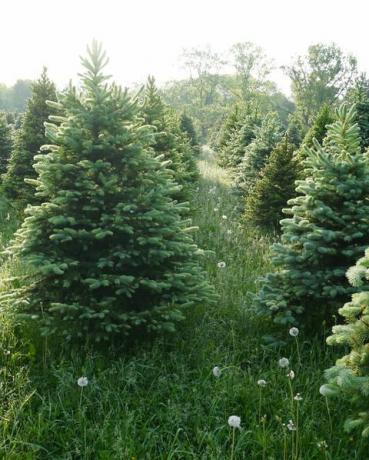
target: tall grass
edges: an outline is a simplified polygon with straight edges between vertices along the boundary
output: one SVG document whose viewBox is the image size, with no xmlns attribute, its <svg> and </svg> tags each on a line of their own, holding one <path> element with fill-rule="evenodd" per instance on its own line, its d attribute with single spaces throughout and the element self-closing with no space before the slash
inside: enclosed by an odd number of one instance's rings
<svg viewBox="0 0 369 460">
<path fill-rule="evenodd" d="M 346 435 L 341 428 L 347 409 L 338 403 L 330 405 L 328 414 L 326 403 L 319 393 L 323 370 L 335 361 L 332 352 L 317 340 L 311 342 L 299 335 L 300 367 L 295 340 L 286 333 L 287 346 L 283 349 L 267 349 L 260 338 L 267 328 L 253 317 L 252 299 L 258 277 L 270 269 L 267 240 L 239 226 L 236 205 L 226 174 L 216 166 L 210 151 L 205 150 L 199 164 L 203 179 L 194 198 L 195 224 L 199 226 L 197 238 L 200 245 L 208 251 L 204 257 L 204 263 L 219 295 L 219 304 L 211 308 L 200 307 L 188 311 L 187 318 L 175 335 L 156 338 L 145 344 L 137 344 L 117 353 L 94 353 L 84 350 L 67 350 L 60 343 L 60 349 L 42 350 L 21 335 L 7 314 L 2 313 L 0 338 L 0 459 L 128 459 L 216 459 L 223 460 L 231 457 L 232 430 L 227 423 L 229 415 L 240 415 L 242 429 L 235 432 L 234 459 L 329 459 L 340 460 L 368 458 L 366 447 L 359 439 Z M 25 269 L 14 261 L 4 262 L 1 271 L 1 289 L 8 289 L 4 279 Z M 285 355 L 296 375 L 292 381 L 287 376 L 289 369 L 280 368 L 277 361 Z M 3 219 L 3 240 L 9 239 L 15 224 Z M 81 392 L 76 380 L 85 375 L 90 383 Z M 214 366 L 219 366 L 221 373 L 218 378 L 211 373 Z M 293 431 L 288 430 L 289 419 L 298 429 Z M 302 401 L 292 399 L 296 393 L 301 393 Z M 267 382 L 265 387 L 258 386 L 259 378 Z M 225 262 L 225 268 L 218 268 L 219 262 Z"/>
</svg>

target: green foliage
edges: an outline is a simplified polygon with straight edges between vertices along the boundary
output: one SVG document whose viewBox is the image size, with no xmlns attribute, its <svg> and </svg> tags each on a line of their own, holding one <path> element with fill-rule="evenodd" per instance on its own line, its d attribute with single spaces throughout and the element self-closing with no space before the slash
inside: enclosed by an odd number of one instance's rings
<svg viewBox="0 0 369 460">
<path fill-rule="evenodd" d="M 324 372 L 329 383 L 322 388 L 323 392 L 330 396 L 336 396 L 350 402 L 351 406 L 345 425 L 346 430 L 360 429 L 364 437 L 369 438 L 369 412 L 367 403 L 369 384 L 369 291 L 368 279 L 369 259 L 369 249 L 367 249 L 364 257 L 360 258 L 356 264 L 348 270 L 347 277 L 353 287 L 360 292 L 353 293 L 352 300 L 339 309 L 339 313 L 344 317 L 346 324 L 333 326 L 333 334 L 326 340 L 329 345 L 347 346 L 346 355 L 336 361 L 336 365 Z"/>
<path fill-rule="evenodd" d="M 198 173 L 193 149 L 187 136 L 180 127 L 180 121 L 174 111 L 164 104 L 158 92 L 153 78 L 149 78 L 148 82 L 145 89 L 145 97 L 141 112 L 141 116 L 143 117 L 146 124 L 155 128 L 155 134 L 153 148 L 157 156 L 162 156 L 165 161 L 169 161 L 167 166 L 173 173 L 174 180 L 182 187 L 173 196 L 178 200 L 188 200 L 192 188 L 195 182 L 198 178 Z"/>
<path fill-rule="evenodd" d="M 342 106 L 338 112 L 338 120 L 329 127 L 323 148 L 316 142 L 313 149 L 306 148 L 306 179 L 297 182 L 299 196 L 289 201 L 290 208 L 285 211 L 293 217 L 281 221 L 282 231 L 282 241 L 273 246 L 273 263 L 276 271 L 267 276 L 257 300 L 260 312 L 273 317 L 274 321 L 281 324 L 294 324 L 298 322 L 316 332 L 321 331 L 323 321 L 330 323 L 339 306 L 346 302 L 355 289 L 348 284 L 345 275 L 346 270 L 355 262 L 369 244 L 369 223 L 367 217 L 369 210 L 369 157 L 361 153 L 359 128 L 355 122 L 355 111 Z"/>
<path fill-rule="evenodd" d="M 301 144 L 304 136 L 305 131 L 303 126 L 299 118 L 296 114 L 297 113 L 293 113 L 288 116 L 287 134 L 289 142 L 295 145 L 296 148 L 300 147 Z"/>
<path fill-rule="evenodd" d="M 314 145 L 314 139 L 322 144 L 325 137 L 327 133 L 328 127 L 335 119 L 334 114 L 332 110 L 328 104 L 323 104 L 318 113 L 311 127 L 304 138 L 303 143 L 304 146 L 311 147 Z"/>
<path fill-rule="evenodd" d="M 193 124 L 192 120 L 189 116 L 184 113 L 182 113 L 180 117 L 180 127 L 182 131 L 186 134 L 190 143 L 195 154 L 197 154 L 200 152 L 200 148 L 198 140 L 196 131 Z"/>
<path fill-rule="evenodd" d="M 307 56 L 299 56 L 291 66 L 285 67 L 286 72 L 290 78 L 292 83 L 292 91 L 298 114 L 303 124 L 307 127 L 311 125 L 321 106 L 325 103 L 331 105 L 347 90 L 351 83 L 356 72 L 357 63 L 355 58 L 351 55 L 345 55 L 341 49 L 334 44 L 326 45 L 320 43 L 309 46 Z"/>
<path fill-rule="evenodd" d="M 213 301 L 213 292 L 206 281 L 199 263 L 201 252 L 193 241 L 188 221 L 182 218 L 186 208 L 172 200 L 173 193 L 178 187 L 165 167 L 154 155 L 150 147 L 154 137 L 150 127 L 141 125 L 142 119 L 138 117 L 136 104 L 119 87 L 107 83 L 108 77 L 101 72 L 108 62 L 98 43 L 94 41 L 87 58 L 82 60 L 84 68 L 80 93 L 72 87 L 61 97 L 61 103 L 50 103 L 52 107 L 60 110 L 63 116 L 53 116 L 49 119 L 61 125 L 46 123 L 46 133 L 53 145 L 43 146 L 43 153 L 36 157 L 37 180 L 33 181 L 42 204 L 26 209 L 28 215 L 8 251 L 11 255 L 17 255 L 31 266 L 34 273 L 24 281 L 23 286 L 3 298 L 3 302 L 29 321 L 36 321 L 43 335 L 54 335 L 65 339 L 95 342 L 117 338 L 142 331 L 173 330 L 176 322 L 184 318 L 184 308 Z"/>
<path fill-rule="evenodd" d="M 0 174 L 4 174 L 6 170 L 11 151 L 12 147 L 12 136 L 11 129 L 8 122 L 6 115 L 0 113 Z"/>
<path fill-rule="evenodd" d="M 227 162 L 227 159 L 224 154 L 224 151 L 231 140 L 234 133 L 237 129 L 240 119 L 240 109 L 238 105 L 235 105 L 228 113 L 222 126 L 217 135 L 213 144 L 214 149 L 218 152 L 218 164 L 221 166 L 225 166 Z"/>
<path fill-rule="evenodd" d="M 17 131 L 15 139 L 15 145 L 8 163 L 8 168 L 6 173 L 3 178 L 3 190 L 8 198 L 17 202 L 16 204 L 21 210 L 28 204 L 35 204 L 34 187 L 25 181 L 25 179 L 35 179 L 37 174 L 34 168 L 34 156 L 39 153 L 40 148 L 46 141 L 44 124 L 50 114 L 55 111 L 46 104 L 47 100 L 56 101 L 55 86 L 49 79 L 45 67 L 39 80 L 32 85 L 32 95 L 28 102 L 27 110 L 23 118 L 22 128 Z"/>
<path fill-rule="evenodd" d="M 257 179 L 260 173 L 267 161 L 270 154 L 282 137 L 282 127 L 277 114 L 274 112 L 269 112 L 263 119 L 260 127 L 257 127 L 255 131 L 255 137 L 251 143 L 246 147 L 242 161 L 239 165 L 236 180 L 236 190 L 244 196 L 248 195 L 254 186 Z"/>
<path fill-rule="evenodd" d="M 244 218 L 246 222 L 259 227 L 265 231 L 279 231 L 280 227 L 279 223 L 283 216 L 282 208 L 287 205 L 287 200 L 295 196 L 295 182 L 297 178 L 297 164 L 293 154 L 296 148 L 294 144 L 289 143 L 289 139 L 285 135 L 285 139 L 280 142 L 275 148 L 270 155 L 265 166 L 261 172 L 251 192 L 246 199 Z"/>
<path fill-rule="evenodd" d="M 24 112 L 27 104 L 27 101 L 31 95 L 32 89 L 32 81 L 28 80 L 17 80 L 15 84 L 11 87 L 8 87 L 0 83 L 0 109 L 9 112 L 15 112 L 19 113 Z"/>
<path fill-rule="evenodd" d="M 355 82 L 354 86 L 348 94 L 346 99 L 349 103 L 354 104 L 356 109 L 357 115 L 357 122 L 360 128 L 361 138 L 361 144 L 363 149 L 366 149 L 369 145 L 369 81 L 365 74 L 362 74 Z"/>
</svg>

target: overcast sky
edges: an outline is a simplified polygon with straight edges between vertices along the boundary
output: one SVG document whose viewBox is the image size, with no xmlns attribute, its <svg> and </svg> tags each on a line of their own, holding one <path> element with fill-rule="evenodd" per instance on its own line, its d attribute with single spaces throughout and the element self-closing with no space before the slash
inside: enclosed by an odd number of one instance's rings
<svg viewBox="0 0 369 460">
<path fill-rule="evenodd" d="M 335 42 L 345 50 L 351 52 L 358 57 L 360 69 L 369 72 L 369 0 L 130 0 L 2 0 L 0 33 L 1 53 L 0 82 L 12 84 L 19 78 L 37 78 L 45 64 L 48 68 L 50 76 L 60 87 L 71 79 L 76 80 L 79 69 L 79 56 L 84 53 L 87 44 L 94 38 L 102 42 L 110 58 L 109 70 L 118 82 L 125 85 L 138 81 L 144 81 L 149 74 L 155 75 L 159 82 L 181 77 L 184 73 L 180 68 L 178 58 L 183 48 L 209 45 L 216 50 L 223 51 L 237 41 L 251 41 L 263 47 L 267 54 L 274 59 L 277 66 L 289 63 L 293 55 L 304 53 L 309 45 L 316 42 Z M 281 88 L 286 92 L 289 82 L 280 72 L 273 75 Z"/>
</svg>

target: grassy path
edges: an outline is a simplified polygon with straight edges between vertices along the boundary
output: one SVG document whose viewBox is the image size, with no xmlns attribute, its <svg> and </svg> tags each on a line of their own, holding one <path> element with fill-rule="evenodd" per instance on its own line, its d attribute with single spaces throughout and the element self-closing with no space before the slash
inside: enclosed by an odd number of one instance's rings
<svg viewBox="0 0 369 460">
<path fill-rule="evenodd" d="M 189 311 L 187 319 L 174 334 L 131 348 L 120 357 L 95 354 L 75 353 L 70 356 L 46 356 L 44 362 L 31 345 L 15 337 L 3 319 L 0 347 L 0 458 L 12 460 L 54 459 L 67 460 L 170 460 L 223 460 L 231 458 L 232 433 L 226 422 L 230 415 L 240 415 L 242 430 L 235 433 L 235 459 L 264 460 L 304 459 L 363 460 L 369 458 L 357 439 L 345 435 L 341 429 L 343 406 L 330 408 L 334 427 L 332 431 L 325 403 L 319 393 L 323 369 L 330 365 L 334 358 L 322 343 L 306 341 L 299 337 L 303 365 L 298 364 L 295 344 L 286 331 L 287 347 L 283 350 L 268 350 L 261 345 L 262 327 L 252 316 L 252 296 L 257 278 L 269 269 L 268 242 L 241 228 L 226 174 L 216 166 L 211 152 L 205 149 L 200 164 L 202 179 L 195 197 L 195 224 L 199 226 L 197 238 L 200 245 L 211 252 L 206 254 L 204 262 L 219 295 L 219 302 L 211 308 L 202 307 Z M 278 367 L 278 358 L 287 356 L 296 375 L 292 381 L 288 379 L 286 370 Z M 79 376 L 87 376 L 90 384 L 81 391 L 76 382 Z M 291 418 L 298 430 L 290 432 L 286 426 Z M 217 379 L 212 372 L 214 366 L 219 366 L 222 374 Z M 302 401 L 291 400 L 291 388 L 293 396 L 301 392 Z M 256 383 L 263 378 L 268 384 L 262 388 Z M 218 268 L 219 262 L 225 262 L 225 268 Z"/>
</svg>

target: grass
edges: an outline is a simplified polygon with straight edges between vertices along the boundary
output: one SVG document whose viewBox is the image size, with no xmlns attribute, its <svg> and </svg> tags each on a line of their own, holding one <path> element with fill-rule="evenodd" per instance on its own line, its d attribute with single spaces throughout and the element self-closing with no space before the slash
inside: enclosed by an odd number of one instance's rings
<svg viewBox="0 0 369 460">
<path fill-rule="evenodd" d="M 369 458 L 366 445 L 359 437 L 347 435 L 342 428 L 348 409 L 339 402 L 330 401 L 329 412 L 318 390 L 323 381 L 322 372 L 335 361 L 334 352 L 321 341 L 298 337 L 301 357 L 299 366 L 295 340 L 286 333 L 287 346 L 282 349 L 266 349 L 261 339 L 266 327 L 255 320 L 252 310 L 252 299 L 258 277 L 269 270 L 269 241 L 239 226 L 235 198 L 231 194 L 227 176 L 215 164 L 210 152 L 206 150 L 200 161 L 202 179 L 194 201 L 199 244 L 209 251 L 203 261 L 219 295 L 219 302 L 211 309 L 202 307 L 188 311 L 187 319 L 175 334 L 132 347 L 116 356 L 80 350 L 51 350 L 39 348 L 19 335 L 8 316 L 3 315 L 0 338 L 0 459 L 99 459 L 150 459 L 220 459 L 231 459 L 233 433 L 227 423 L 229 415 L 240 415 L 242 430 L 235 430 L 234 459 L 284 460 L 289 459 L 323 459 L 340 460 Z M 24 269 L 11 261 L 2 264 L 1 280 Z M 288 370 L 278 367 L 278 360 L 285 355 L 296 375 L 292 381 L 287 376 Z M 4 223 L 3 244 L 10 238 L 10 224 L 3 212 Z M 77 384 L 77 378 L 87 376 L 90 383 L 82 390 Z M 298 430 L 290 432 L 286 426 L 291 418 Z M 219 379 L 211 373 L 214 366 L 222 368 Z M 298 402 L 290 398 L 294 395 L 300 392 L 303 399 Z M 264 387 L 257 386 L 258 379 L 264 379 L 268 384 Z M 225 262 L 225 268 L 218 268 L 218 262 Z"/>
</svg>

